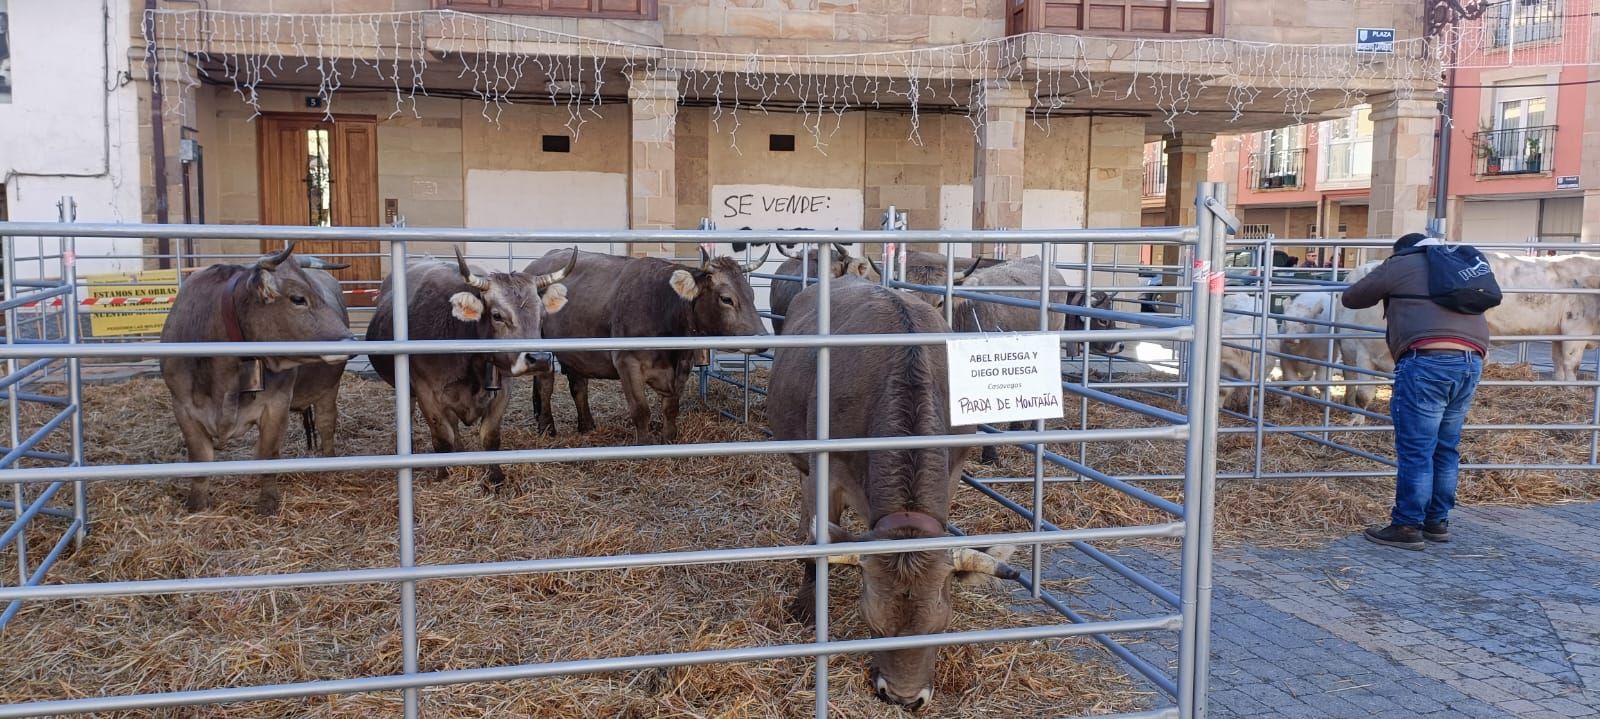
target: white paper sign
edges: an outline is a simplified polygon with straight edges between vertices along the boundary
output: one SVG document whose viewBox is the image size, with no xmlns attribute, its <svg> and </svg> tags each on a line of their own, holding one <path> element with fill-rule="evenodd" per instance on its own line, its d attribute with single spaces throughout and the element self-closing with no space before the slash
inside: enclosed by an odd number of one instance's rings
<svg viewBox="0 0 1600 719">
<path fill-rule="evenodd" d="M 711 216 L 719 230 L 736 230 L 746 227 L 757 230 L 769 230 L 802 228 L 814 230 L 861 229 L 864 216 L 864 199 L 860 189 L 822 188 L 770 185 L 717 185 L 712 188 Z"/>
<path fill-rule="evenodd" d="M 1054 335 L 1016 334 L 947 341 L 947 348 L 952 424 L 956 426 L 1040 419 L 1055 419 L 1064 417 L 1062 394 L 1059 341 Z"/>
</svg>

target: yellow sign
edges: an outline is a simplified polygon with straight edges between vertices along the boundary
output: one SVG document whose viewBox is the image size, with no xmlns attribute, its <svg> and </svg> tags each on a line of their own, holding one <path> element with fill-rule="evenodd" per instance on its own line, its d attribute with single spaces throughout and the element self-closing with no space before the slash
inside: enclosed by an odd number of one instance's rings
<svg viewBox="0 0 1600 719">
<path fill-rule="evenodd" d="M 84 308 L 90 315 L 91 336 L 99 337 L 159 335 L 178 289 L 178 271 L 173 269 L 94 275 L 85 277 L 93 304 Z"/>
</svg>

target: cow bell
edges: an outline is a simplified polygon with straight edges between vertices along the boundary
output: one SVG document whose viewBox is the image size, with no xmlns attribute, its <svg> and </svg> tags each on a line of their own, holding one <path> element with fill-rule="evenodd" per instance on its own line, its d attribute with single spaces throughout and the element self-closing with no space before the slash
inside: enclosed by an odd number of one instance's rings
<svg viewBox="0 0 1600 719">
<path fill-rule="evenodd" d="M 241 394 L 261 392 L 264 388 L 264 368 L 262 360 L 257 358 L 242 359 L 244 374 L 240 390 Z"/>
<path fill-rule="evenodd" d="M 500 390 L 500 375 L 498 367 L 491 363 L 486 364 L 484 383 L 484 389 L 491 393 L 496 392 Z"/>
</svg>

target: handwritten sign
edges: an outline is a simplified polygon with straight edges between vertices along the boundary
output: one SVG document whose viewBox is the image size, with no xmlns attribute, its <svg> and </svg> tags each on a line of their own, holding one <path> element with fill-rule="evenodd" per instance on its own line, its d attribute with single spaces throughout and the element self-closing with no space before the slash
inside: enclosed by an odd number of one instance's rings
<svg viewBox="0 0 1600 719">
<path fill-rule="evenodd" d="M 952 424 L 956 426 L 1064 417 L 1060 371 L 1060 343 L 1053 335 L 1019 334 L 947 341 L 947 348 Z"/>
<path fill-rule="evenodd" d="M 718 185 L 713 187 L 711 213 L 719 229 L 741 229 L 772 230 L 797 227 L 824 229 L 861 229 L 864 213 L 864 201 L 860 189 L 817 188 L 771 185 Z"/>
</svg>

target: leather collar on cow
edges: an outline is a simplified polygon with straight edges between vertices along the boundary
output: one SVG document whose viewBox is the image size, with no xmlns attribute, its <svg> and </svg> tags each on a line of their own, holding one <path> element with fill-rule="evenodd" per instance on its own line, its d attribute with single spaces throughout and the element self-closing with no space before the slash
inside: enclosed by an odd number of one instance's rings
<svg viewBox="0 0 1600 719">
<path fill-rule="evenodd" d="M 220 307 L 222 319 L 228 340 L 234 342 L 245 341 L 240 323 L 237 316 L 236 305 L 236 293 L 241 281 L 249 275 L 253 270 L 248 270 L 238 273 L 229 281 L 221 298 Z"/>
<path fill-rule="evenodd" d="M 901 511 L 888 514 L 880 518 L 873 524 L 872 529 L 875 534 L 885 534 L 901 528 L 913 528 L 926 535 L 933 536 L 943 536 L 945 532 L 944 524 L 932 515 L 923 512 L 911 511 Z"/>
</svg>

